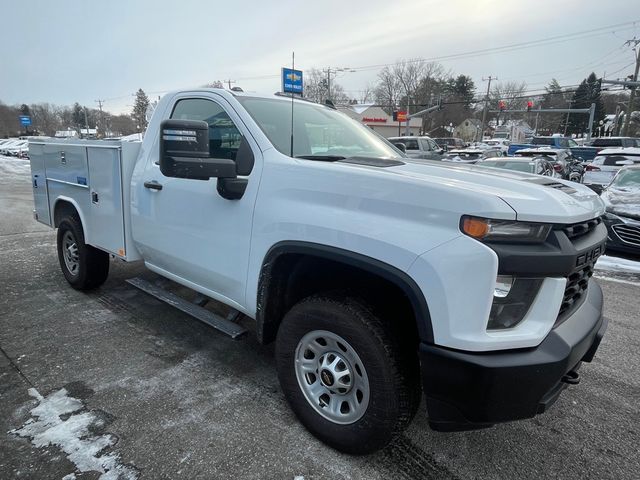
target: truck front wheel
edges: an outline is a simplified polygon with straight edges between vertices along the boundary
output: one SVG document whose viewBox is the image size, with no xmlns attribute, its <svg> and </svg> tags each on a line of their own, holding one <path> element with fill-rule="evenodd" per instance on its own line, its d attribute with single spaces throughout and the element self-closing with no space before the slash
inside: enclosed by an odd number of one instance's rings
<svg viewBox="0 0 640 480">
<path fill-rule="evenodd" d="M 280 383 L 289 404 L 304 426 L 314 435 L 331 446 L 346 453 L 363 454 L 375 451 L 385 446 L 408 425 L 416 411 L 420 398 L 420 385 L 416 366 L 407 361 L 412 357 L 404 354 L 399 344 L 370 306 L 361 300 L 333 295 L 316 295 L 303 300 L 292 308 L 285 316 L 279 329 L 276 344 L 276 358 Z"/>
<path fill-rule="evenodd" d="M 98 287 L 104 283 L 108 275 L 109 269 L 109 254 L 86 244 L 81 224 L 78 218 L 74 216 L 68 216 L 63 219 L 58 226 L 57 241 L 58 257 L 62 271 L 66 279 L 73 288 L 80 290 L 87 290 Z"/>
</svg>

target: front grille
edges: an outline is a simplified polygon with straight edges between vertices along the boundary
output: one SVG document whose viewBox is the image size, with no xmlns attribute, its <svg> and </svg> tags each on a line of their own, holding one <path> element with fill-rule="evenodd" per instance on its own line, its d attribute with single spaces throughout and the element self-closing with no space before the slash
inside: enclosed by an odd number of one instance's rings
<svg viewBox="0 0 640 480">
<path fill-rule="evenodd" d="M 567 278 L 567 282 L 563 298 L 556 325 L 562 321 L 581 304 L 585 297 L 588 288 L 589 278 L 593 275 L 595 260 L 584 265 L 570 274 Z"/>
<path fill-rule="evenodd" d="M 573 239 L 584 235 L 590 232 L 596 228 L 602 221 L 601 217 L 597 217 L 588 221 L 564 226 L 563 230 L 569 239 Z"/>
<path fill-rule="evenodd" d="M 640 227 L 630 225 L 619 224 L 611 226 L 614 231 L 623 242 L 636 246 L 640 247 Z"/>
</svg>

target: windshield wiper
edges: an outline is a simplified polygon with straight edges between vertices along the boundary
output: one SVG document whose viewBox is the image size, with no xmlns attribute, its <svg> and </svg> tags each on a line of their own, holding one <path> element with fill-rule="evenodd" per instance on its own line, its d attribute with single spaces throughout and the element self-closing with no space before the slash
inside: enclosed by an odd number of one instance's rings
<svg viewBox="0 0 640 480">
<path fill-rule="evenodd" d="M 296 158 L 313 160 L 322 161 L 335 161 L 344 160 L 346 157 L 338 155 L 315 155 L 311 154 L 309 155 L 298 155 L 294 157 Z"/>
</svg>

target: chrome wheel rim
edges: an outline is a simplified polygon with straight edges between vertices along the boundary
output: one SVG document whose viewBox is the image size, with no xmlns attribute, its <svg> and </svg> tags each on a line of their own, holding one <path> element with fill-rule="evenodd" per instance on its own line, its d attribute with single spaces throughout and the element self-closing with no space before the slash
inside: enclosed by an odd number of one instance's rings
<svg viewBox="0 0 640 480">
<path fill-rule="evenodd" d="M 77 243 L 71 231 L 66 231 L 63 236 L 62 243 L 62 250 L 64 262 L 67 269 L 74 276 L 78 274 L 79 266 L 79 259 L 78 248 Z"/>
<path fill-rule="evenodd" d="M 337 424 L 351 424 L 360 419 L 365 413 L 369 403 L 370 391 L 367 373 L 360 358 L 351 345 L 340 336 L 328 331 L 314 330 L 302 337 L 296 349 L 295 358 L 295 370 L 298 384 L 306 399 L 315 411 L 325 418 Z"/>
</svg>

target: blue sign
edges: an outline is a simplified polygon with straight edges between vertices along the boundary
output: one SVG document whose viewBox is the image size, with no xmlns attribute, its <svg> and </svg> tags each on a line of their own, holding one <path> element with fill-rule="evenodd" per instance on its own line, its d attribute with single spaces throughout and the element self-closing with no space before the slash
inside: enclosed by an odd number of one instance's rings
<svg viewBox="0 0 640 480">
<path fill-rule="evenodd" d="M 19 115 L 21 125 L 24 126 L 29 126 L 32 124 L 31 119 L 31 117 L 26 115 L 21 115 L 20 117 Z"/>
<path fill-rule="evenodd" d="M 282 91 L 286 93 L 296 93 L 302 95 L 303 93 L 303 72 L 300 70 L 296 70 L 289 68 L 282 68 Z"/>
</svg>

